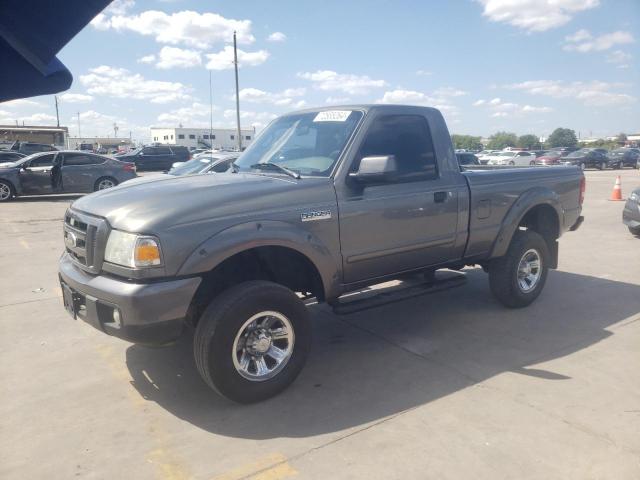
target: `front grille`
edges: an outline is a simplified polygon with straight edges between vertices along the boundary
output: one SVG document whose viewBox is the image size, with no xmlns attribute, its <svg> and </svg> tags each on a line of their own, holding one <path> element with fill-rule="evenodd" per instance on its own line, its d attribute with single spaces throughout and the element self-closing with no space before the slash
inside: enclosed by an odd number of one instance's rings
<svg viewBox="0 0 640 480">
<path fill-rule="evenodd" d="M 65 215 L 64 224 L 64 241 L 66 250 L 76 264 L 85 270 L 92 273 L 97 273 L 101 270 L 104 247 L 108 230 L 108 224 L 102 219 L 74 211 L 68 210 Z"/>
</svg>

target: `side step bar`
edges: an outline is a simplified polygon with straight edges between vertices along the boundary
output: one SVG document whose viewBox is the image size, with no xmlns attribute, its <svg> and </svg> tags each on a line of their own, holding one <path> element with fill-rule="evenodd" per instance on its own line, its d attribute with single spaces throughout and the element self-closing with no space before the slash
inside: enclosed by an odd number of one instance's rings
<svg viewBox="0 0 640 480">
<path fill-rule="evenodd" d="M 351 294 L 345 297 L 340 297 L 335 303 L 331 304 L 334 313 L 338 315 L 346 315 L 397 302 L 419 296 L 433 293 L 461 286 L 466 283 L 466 275 L 462 274 L 456 274 L 440 279 L 437 278 L 433 281 L 416 284 L 415 283 L 399 287 L 395 286 L 380 290 L 380 293 L 358 299 L 362 294 Z M 354 300 L 349 299 L 356 296 Z"/>
</svg>

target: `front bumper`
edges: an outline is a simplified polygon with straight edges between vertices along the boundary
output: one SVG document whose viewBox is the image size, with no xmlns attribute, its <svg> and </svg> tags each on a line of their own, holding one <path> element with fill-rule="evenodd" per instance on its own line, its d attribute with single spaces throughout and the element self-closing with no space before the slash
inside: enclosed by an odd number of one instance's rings
<svg viewBox="0 0 640 480">
<path fill-rule="evenodd" d="M 134 283 L 102 275 L 91 275 L 75 266 L 69 255 L 65 252 L 59 260 L 59 276 L 67 309 L 74 318 L 78 317 L 105 333 L 136 343 L 159 345 L 174 341 L 181 335 L 185 327 L 185 318 L 191 301 L 201 281 L 199 277 L 149 283 Z"/>
<path fill-rule="evenodd" d="M 636 228 L 640 227 L 640 203 L 639 203 L 630 199 L 625 203 L 622 216 L 623 218 L 623 223 L 629 227 Z"/>
</svg>

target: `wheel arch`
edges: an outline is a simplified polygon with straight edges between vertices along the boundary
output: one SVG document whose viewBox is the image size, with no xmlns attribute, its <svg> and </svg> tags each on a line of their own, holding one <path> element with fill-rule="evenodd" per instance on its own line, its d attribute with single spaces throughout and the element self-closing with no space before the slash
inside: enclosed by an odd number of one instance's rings
<svg viewBox="0 0 640 480">
<path fill-rule="evenodd" d="M 557 268 L 558 251 L 557 240 L 561 236 L 562 208 L 558 194 L 547 188 L 539 187 L 524 192 L 512 206 L 505 217 L 490 254 L 490 258 L 500 257 L 505 254 L 517 229 L 530 229 L 539 233 L 545 238 L 551 255 L 551 268 Z"/>
</svg>

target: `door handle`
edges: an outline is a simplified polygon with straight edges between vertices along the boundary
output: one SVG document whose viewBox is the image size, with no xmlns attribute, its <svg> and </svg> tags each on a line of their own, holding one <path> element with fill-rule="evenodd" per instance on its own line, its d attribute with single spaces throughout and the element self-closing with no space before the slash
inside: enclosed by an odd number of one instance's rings
<svg viewBox="0 0 640 480">
<path fill-rule="evenodd" d="M 444 203 L 447 198 L 448 194 L 448 192 L 441 191 L 439 192 L 435 192 L 434 195 L 434 202 L 437 203 Z"/>
</svg>

